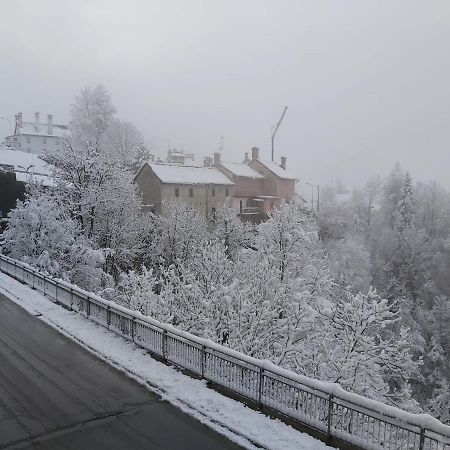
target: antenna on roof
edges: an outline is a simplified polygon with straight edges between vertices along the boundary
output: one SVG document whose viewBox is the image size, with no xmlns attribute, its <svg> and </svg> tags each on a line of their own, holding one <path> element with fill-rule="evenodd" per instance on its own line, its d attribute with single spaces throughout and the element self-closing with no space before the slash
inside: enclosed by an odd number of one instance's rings
<svg viewBox="0 0 450 450">
<path fill-rule="evenodd" d="M 288 108 L 288 106 L 285 106 L 280 118 L 278 121 L 272 128 L 271 145 L 272 161 L 274 161 L 274 140 L 277 132 L 280 126 Z"/>
</svg>

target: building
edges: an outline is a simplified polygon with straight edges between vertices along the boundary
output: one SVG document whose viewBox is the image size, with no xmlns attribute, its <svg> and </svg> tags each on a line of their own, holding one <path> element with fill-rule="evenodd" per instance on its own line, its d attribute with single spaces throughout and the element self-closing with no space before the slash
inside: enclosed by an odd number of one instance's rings
<svg viewBox="0 0 450 450">
<path fill-rule="evenodd" d="M 58 125 L 53 123 L 53 115 L 47 114 L 47 123 L 41 123 L 40 118 L 40 112 L 35 112 L 34 122 L 29 122 L 23 121 L 22 113 L 15 114 L 15 127 L 14 134 L 5 138 L 5 142 L 8 147 L 28 153 L 39 154 L 46 152 L 55 152 L 63 146 L 63 139 L 69 136 L 68 127 L 65 125 Z"/>
<path fill-rule="evenodd" d="M 214 214 L 218 206 L 226 201 L 230 201 L 233 196 L 234 182 L 215 167 L 201 167 L 155 163 L 148 162 L 143 165 L 134 180 L 141 194 L 144 208 L 158 214 L 164 215 L 164 202 L 174 199 L 182 201 L 199 211 L 201 215 L 208 217 Z"/>
<path fill-rule="evenodd" d="M 183 150 L 169 149 L 168 148 L 166 162 L 170 164 L 185 165 L 194 165 L 195 154 L 191 153 L 184 152 Z"/>
<path fill-rule="evenodd" d="M 274 208 L 278 208 L 283 202 L 287 202 L 295 199 L 295 183 L 299 181 L 295 176 L 289 173 L 286 168 L 286 158 L 282 156 L 280 166 L 276 162 L 261 160 L 259 156 L 259 149 L 255 147 L 252 150 L 252 156 L 249 160 L 247 152 L 243 163 L 234 163 L 222 162 L 220 154 L 216 153 L 214 156 L 214 166 L 232 180 L 234 184 L 234 196 L 232 204 L 243 220 L 256 221 L 264 220 L 267 216 Z"/>
<path fill-rule="evenodd" d="M 0 144 L 0 219 L 7 216 L 8 212 L 14 207 L 18 199 L 23 200 L 25 191 L 26 184 L 33 181 L 34 182 L 40 183 L 44 186 L 55 186 L 54 182 L 51 176 L 51 168 L 41 159 L 35 155 L 17 150 L 12 150 L 8 147 L 2 147 Z"/>
<path fill-rule="evenodd" d="M 250 167 L 245 161 L 242 163 L 234 163 L 221 161 L 221 155 L 218 153 L 214 153 L 214 166 L 234 182 L 234 195 L 231 203 L 235 210 L 239 213 L 241 217 L 254 221 L 259 221 L 262 219 L 261 214 L 264 214 L 266 200 L 259 197 L 264 193 L 264 185 L 265 177 L 261 174 Z"/>
</svg>

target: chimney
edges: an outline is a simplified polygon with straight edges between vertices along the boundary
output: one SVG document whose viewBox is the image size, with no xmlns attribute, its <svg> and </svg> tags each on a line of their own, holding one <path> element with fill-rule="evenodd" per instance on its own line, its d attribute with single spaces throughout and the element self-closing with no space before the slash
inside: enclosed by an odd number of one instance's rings
<svg viewBox="0 0 450 450">
<path fill-rule="evenodd" d="M 244 163 L 248 163 L 250 161 L 249 158 L 249 154 L 247 151 L 245 154 L 245 158 L 243 162 Z"/>
<path fill-rule="evenodd" d="M 259 159 L 259 148 L 255 147 L 253 147 L 252 150 L 252 160 Z"/>
<path fill-rule="evenodd" d="M 47 114 L 48 128 L 48 134 L 51 135 L 53 134 L 53 118 L 52 114 Z"/>
<path fill-rule="evenodd" d="M 17 118 L 17 125 L 20 129 L 21 128 L 23 124 L 22 113 L 20 112 L 16 114 Z"/>
<path fill-rule="evenodd" d="M 286 169 L 286 157 L 282 156 L 281 159 L 281 165 L 280 163 L 281 169 L 282 167 L 285 171 Z"/>
<path fill-rule="evenodd" d="M 35 114 L 35 131 L 38 132 L 40 131 L 40 120 L 39 116 L 40 114 L 41 113 L 37 112 Z"/>
<path fill-rule="evenodd" d="M 214 153 L 214 166 L 216 166 L 220 164 L 221 160 L 221 154 L 219 153 Z"/>
</svg>

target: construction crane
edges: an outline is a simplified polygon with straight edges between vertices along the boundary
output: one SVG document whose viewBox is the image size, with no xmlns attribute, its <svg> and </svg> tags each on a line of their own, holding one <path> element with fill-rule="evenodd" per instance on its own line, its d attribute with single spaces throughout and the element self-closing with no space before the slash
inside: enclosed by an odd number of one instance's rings
<svg viewBox="0 0 450 450">
<path fill-rule="evenodd" d="M 272 131 L 271 141 L 272 161 L 274 161 L 274 142 L 275 136 L 280 126 L 288 108 L 289 107 L 285 106 L 283 111 L 279 120 L 272 128 L 273 132 Z"/>
</svg>

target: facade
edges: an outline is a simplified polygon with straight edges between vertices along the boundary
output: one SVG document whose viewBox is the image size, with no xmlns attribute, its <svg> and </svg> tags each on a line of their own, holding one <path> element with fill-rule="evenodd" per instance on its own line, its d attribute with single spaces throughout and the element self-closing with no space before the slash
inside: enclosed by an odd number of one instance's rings
<svg viewBox="0 0 450 450">
<path fill-rule="evenodd" d="M 14 134 L 5 138 L 6 145 L 11 148 L 28 153 L 39 154 L 46 152 L 57 152 L 63 145 L 63 139 L 69 135 L 68 129 L 66 125 L 58 125 L 53 123 L 53 115 L 47 114 L 47 123 L 41 123 L 40 117 L 40 113 L 36 111 L 34 122 L 29 122 L 23 121 L 22 113 L 15 114 L 15 127 Z"/>
<path fill-rule="evenodd" d="M 259 157 L 259 148 L 252 148 L 252 158 L 249 160 L 247 152 L 243 163 L 227 163 L 221 161 L 220 154 L 216 153 L 214 156 L 214 166 L 231 179 L 235 183 L 234 191 L 233 206 L 243 220 L 253 221 L 252 222 L 264 220 L 267 216 L 274 208 L 278 208 L 283 202 L 294 200 L 295 196 L 295 183 L 299 180 L 286 170 L 286 158 L 282 156 L 280 166 L 274 162 L 261 160 Z"/>
<path fill-rule="evenodd" d="M 182 201 L 199 211 L 202 216 L 209 217 L 213 215 L 220 204 L 226 201 L 230 201 L 233 196 L 234 183 L 218 169 L 213 167 L 200 167 L 154 163 L 145 163 L 136 176 L 134 180 L 141 194 L 144 208 L 157 214 L 165 215 L 164 202 L 174 199 Z"/>
</svg>

